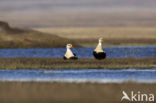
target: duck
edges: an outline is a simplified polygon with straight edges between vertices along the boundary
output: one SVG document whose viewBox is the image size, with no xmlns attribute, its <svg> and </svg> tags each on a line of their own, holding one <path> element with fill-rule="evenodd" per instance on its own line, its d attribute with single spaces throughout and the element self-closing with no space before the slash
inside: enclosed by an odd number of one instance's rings
<svg viewBox="0 0 156 103">
<path fill-rule="evenodd" d="M 67 49 L 65 54 L 63 58 L 64 60 L 68 60 L 72 59 L 73 60 L 77 60 L 79 58 L 75 56 L 77 55 L 76 54 L 72 52 L 70 48 L 73 48 L 72 44 L 68 44 L 66 45 L 66 49 Z"/>
<path fill-rule="evenodd" d="M 99 42 L 97 46 L 93 52 L 93 55 L 95 59 L 101 60 L 106 58 L 106 53 L 102 48 L 102 42 L 104 41 L 103 38 L 99 38 Z"/>
</svg>

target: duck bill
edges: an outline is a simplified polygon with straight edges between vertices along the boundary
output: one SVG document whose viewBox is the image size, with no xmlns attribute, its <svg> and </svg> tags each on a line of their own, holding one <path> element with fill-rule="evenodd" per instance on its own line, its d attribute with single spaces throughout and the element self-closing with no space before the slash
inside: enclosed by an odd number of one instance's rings
<svg viewBox="0 0 156 103">
<path fill-rule="evenodd" d="M 71 44 L 71 47 L 69 48 L 74 48 Z"/>
</svg>

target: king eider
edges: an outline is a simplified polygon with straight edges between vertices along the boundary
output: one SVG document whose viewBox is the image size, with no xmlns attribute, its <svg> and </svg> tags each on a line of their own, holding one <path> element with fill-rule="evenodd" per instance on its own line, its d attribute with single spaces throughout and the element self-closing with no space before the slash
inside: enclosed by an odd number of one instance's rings
<svg viewBox="0 0 156 103">
<path fill-rule="evenodd" d="M 63 59 L 67 60 L 71 59 L 75 60 L 79 58 L 75 56 L 77 55 L 76 54 L 72 52 L 70 48 L 72 48 L 72 44 L 67 44 L 66 46 L 67 50 L 63 58 Z"/>
<path fill-rule="evenodd" d="M 99 42 L 97 46 L 93 52 L 93 57 L 94 55 L 95 59 L 102 60 L 100 59 L 105 59 L 106 58 L 106 54 L 104 50 L 103 52 L 102 46 L 103 38 L 99 38 Z"/>
</svg>

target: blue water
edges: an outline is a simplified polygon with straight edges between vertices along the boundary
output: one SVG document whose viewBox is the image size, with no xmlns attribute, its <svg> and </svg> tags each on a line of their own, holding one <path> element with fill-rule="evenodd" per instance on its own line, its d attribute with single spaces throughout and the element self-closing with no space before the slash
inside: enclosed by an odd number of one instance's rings
<svg viewBox="0 0 156 103">
<path fill-rule="evenodd" d="M 146 69 L 143 70 L 139 69 L 118 70 L 98 69 L 67 69 L 59 70 L 61 69 L 51 70 L 45 70 L 41 69 L 37 70 L 30 70 L 27 69 L 23 70 L 0 70 L 0 81 L 35 81 L 46 82 L 44 81 L 51 82 L 88 82 L 107 83 L 118 83 L 130 81 L 137 82 L 152 83 L 156 83 L 156 70 Z"/>
<path fill-rule="evenodd" d="M 47 57 L 62 58 L 62 57 L 66 51 L 66 48 L 30 48 L 26 49 L 0 49 L 0 58 L 6 58 L 23 57 L 39 57 L 43 58 Z M 127 47 L 121 46 L 119 47 L 105 47 L 103 48 L 107 54 L 107 58 L 122 58 L 133 57 L 137 58 L 152 57 L 156 57 L 156 46 L 142 46 L 138 47 L 134 46 L 130 47 L 132 46 Z M 92 53 L 92 51 L 95 49 L 93 48 L 75 48 L 71 49 L 76 53 L 79 58 L 93 58 Z"/>
</svg>

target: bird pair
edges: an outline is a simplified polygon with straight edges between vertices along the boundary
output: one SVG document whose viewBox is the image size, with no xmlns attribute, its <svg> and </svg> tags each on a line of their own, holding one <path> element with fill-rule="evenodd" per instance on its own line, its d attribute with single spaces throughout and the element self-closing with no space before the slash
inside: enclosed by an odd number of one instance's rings
<svg viewBox="0 0 156 103">
<path fill-rule="evenodd" d="M 93 52 L 93 54 L 94 58 L 99 60 L 104 59 L 106 58 L 106 54 L 104 50 L 103 51 L 102 46 L 103 38 L 99 38 L 99 42 L 97 46 Z M 63 58 L 66 60 L 73 59 L 73 60 L 77 60 L 78 58 L 75 53 L 72 52 L 70 48 L 72 48 L 72 44 L 67 44 L 66 46 L 67 50 Z"/>
</svg>

